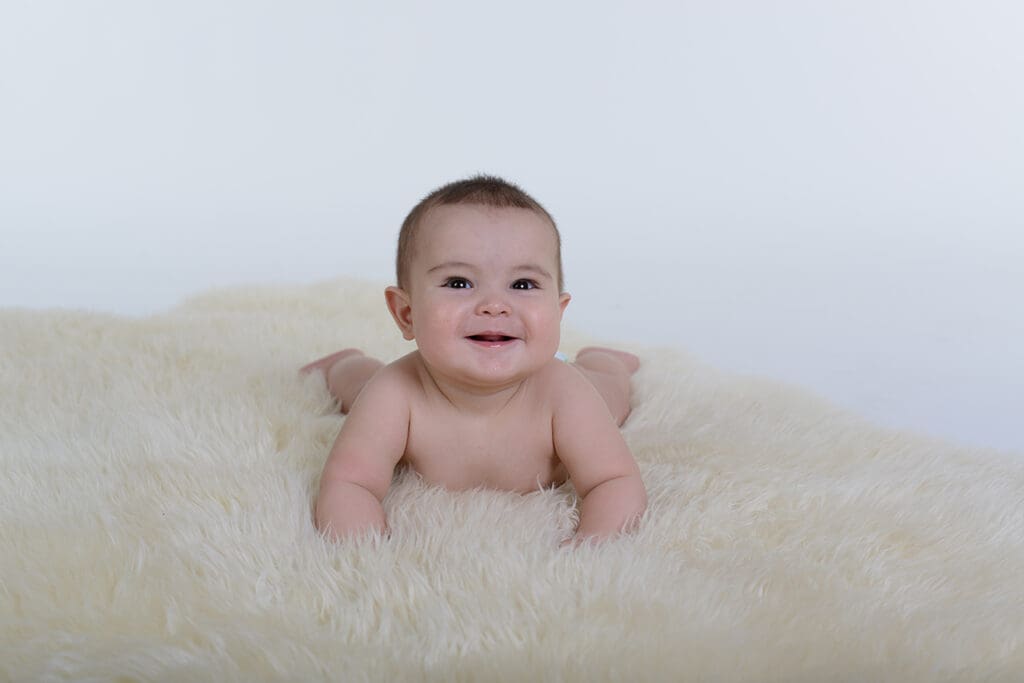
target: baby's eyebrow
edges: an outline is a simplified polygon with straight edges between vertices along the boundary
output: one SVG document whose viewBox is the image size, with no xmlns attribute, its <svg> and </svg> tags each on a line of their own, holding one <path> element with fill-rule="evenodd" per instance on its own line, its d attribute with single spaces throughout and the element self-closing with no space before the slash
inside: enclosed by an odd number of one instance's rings
<svg viewBox="0 0 1024 683">
<path fill-rule="evenodd" d="M 465 262 L 449 261 L 437 265 L 427 270 L 428 274 L 439 270 L 458 269 L 474 269 L 475 267 L 471 264 Z"/>
<path fill-rule="evenodd" d="M 428 274 L 441 270 L 476 270 L 477 267 L 470 263 L 458 261 L 447 261 L 432 267 L 427 270 Z M 550 279 L 552 278 L 551 274 L 545 269 L 539 265 L 533 264 L 523 264 L 513 267 L 513 272 L 526 272 L 533 273 L 542 277 Z"/>
<path fill-rule="evenodd" d="M 552 279 L 551 274 L 545 269 L 538 265 L 532 264 L 525 264 L 516 267 L 514 270 L 518 272 L 524 271 L 533 273 L 547 279 Z"/>
</svg>

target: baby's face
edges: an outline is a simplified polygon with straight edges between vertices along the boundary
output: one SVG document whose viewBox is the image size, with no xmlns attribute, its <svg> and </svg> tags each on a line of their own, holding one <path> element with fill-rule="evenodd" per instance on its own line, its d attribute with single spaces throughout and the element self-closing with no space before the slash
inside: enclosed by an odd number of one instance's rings
<svg viewBox="0 0 1024 683">
<path fill-rule="evenodd" d="M 446 205 L 431 210 L 422 221 L 409 274 L 409 289 L 402 295 L 408 310 L 391 309 L 406 339 L 415 339 L 424 363 L 447 378 L 471 386 L 498 386 L 524 379 L 551 360 L 559 345 L 561 317 L 570 296 L 559 292 L 555 232 L 547 220 L 533 211 L 515 208 L 497 208 L 474 205 Z"/>
</svg>

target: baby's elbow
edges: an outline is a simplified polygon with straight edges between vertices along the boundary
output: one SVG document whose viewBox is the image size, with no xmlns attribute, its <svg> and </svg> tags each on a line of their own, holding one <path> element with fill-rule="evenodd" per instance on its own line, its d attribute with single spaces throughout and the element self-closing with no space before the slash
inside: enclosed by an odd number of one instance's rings
<svg viewBox="0 0 1024 683">
<path fill-rule="evenodd" d="M 648 498 L 646 489 L 640 476 L 636 474 L 635 479 L 635 489 L 632 497 L 633 501 L 632 509 L 627 518 L 625 530 L 630 531 L 634 530 L 638 527 L 648 508 Z"/>
<path fill-rule="evenodd" d="M 638 506 L 639 514 L 641 515 L 645 513 L 647 509 L 648 505 L 648 498 L 646 490 L 641 483 L 640 489 L 640 493 Z"/>
<path fill-rule="evenodd" d="M 641 520 L 645 514 L 648 506 L 648 499 L 647 492 L 639 473 L 620 476 L 609 481 L 610 486 L 615 487 L 608 490 L 618 499 L 617 507 L 620 512 L 622 523 L 621 530 L 627 532 L 635 530 L 639 525 Z"/>
<path fill-rule="evenodd" d="M 648 501 L 647 492 L 642 477 L 638 471 L 625 476 L 624 479 L 630 482 L 631 493 L 638 505 L 645 509 Z"/>
<path fill-rule="evenodd" d="M 314 527 L 319 534 L 332 541 L 338 541 L 339 537 L 335 528 L 331 516 L 324 509 L 319 500 L 315 504 L 313 515 L 313 521 Z"/>
</svg>

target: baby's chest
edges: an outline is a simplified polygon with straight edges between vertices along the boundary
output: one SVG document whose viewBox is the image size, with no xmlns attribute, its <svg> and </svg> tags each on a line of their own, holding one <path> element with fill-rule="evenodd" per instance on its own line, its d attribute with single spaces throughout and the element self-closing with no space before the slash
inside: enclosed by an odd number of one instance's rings
<svg viewBox="0 0 1024 683">
<path fill-rule="evenodd" d="M 411 419 L 405 461 L 427 481 L 454 489 L 465 489 L 480 486 L 526 492 L 536 490 L 539 484 L 544 486 L 564 481 L 565 475 L 556 456 L 552 438 L 550 418 L 531 417 L 518 420 L 498 421 L 416 418 Z"/>
</svg>

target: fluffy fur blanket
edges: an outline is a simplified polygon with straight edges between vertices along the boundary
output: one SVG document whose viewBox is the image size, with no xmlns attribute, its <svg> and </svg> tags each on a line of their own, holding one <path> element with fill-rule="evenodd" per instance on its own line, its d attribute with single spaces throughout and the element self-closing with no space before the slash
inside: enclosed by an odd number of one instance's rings
<svg viewBox="0 0 1024 683">
<path fill-rule="evenodd" d="M 558 548 L 574 522 L 572 486 L 522 495 L 485 490 L 455 493 L 427 486 L 409 473 L 399 475 L 386 501 L 393 537 L 335 544 L 320 539 L 311 523 L 311 506 L 322 464 L 341 423 L 320 376 L 298 376 L 299 365 L 342 346 L 361 346 L 388 360 L 408 351 L 385 312 L 380 286 L 342 280 L 305 287 L 213 291 L 162 315 L 138 320 L 83 312 L 4 310 L 0 320 L 0 679 L 16 681 L 101 680 L 132 681 L 375 680 L 1024 681 L 1024 458 L 965 449 L 875 427 L 797 389 L 716 372 L 675 351 L 640 350 L 634 412 L 624 429 L 649 489 L 650 507 L 639 533 L 593 548 Z M 568 333 L 564 347 L 570 353 L 585 340 Z"/>
</svg>

